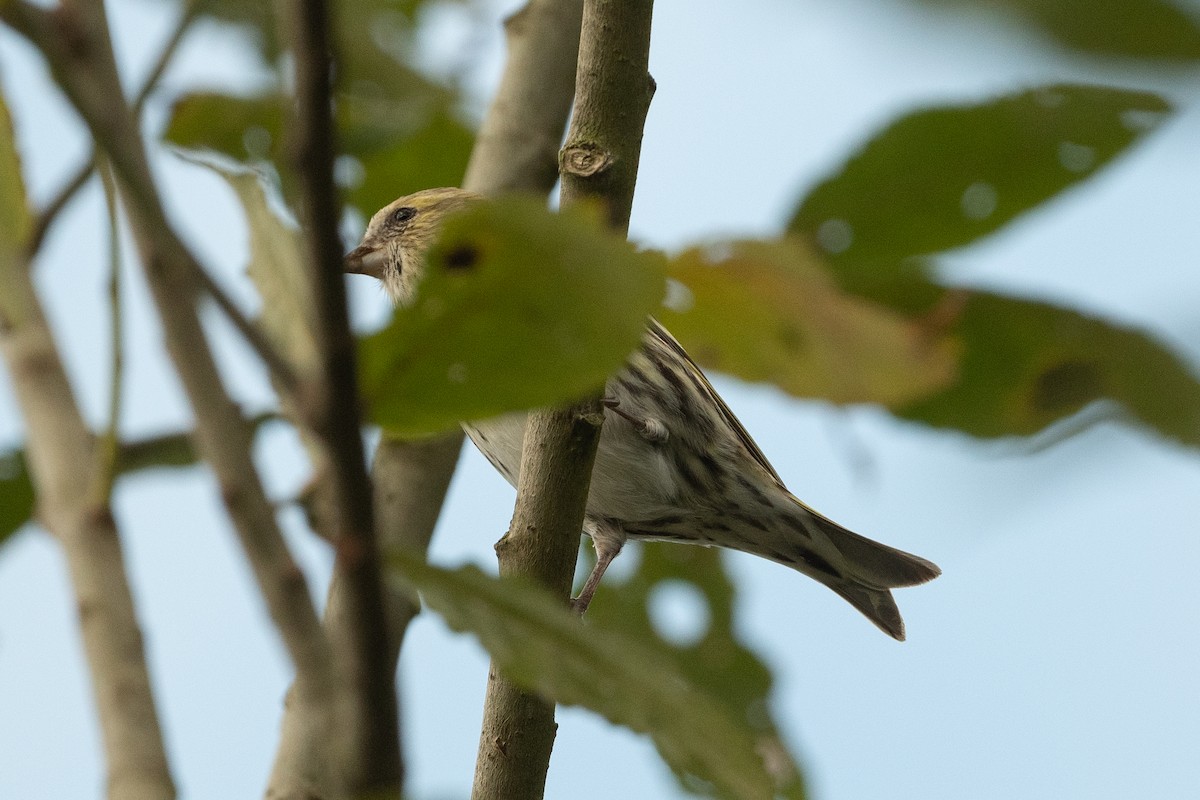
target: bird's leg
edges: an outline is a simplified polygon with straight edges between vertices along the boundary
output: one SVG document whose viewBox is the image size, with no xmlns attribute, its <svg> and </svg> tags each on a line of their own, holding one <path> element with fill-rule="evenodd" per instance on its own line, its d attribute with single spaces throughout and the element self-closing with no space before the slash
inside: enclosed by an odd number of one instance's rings
<svg viewBox="0 0 1200 800">
<path fill-rule="evenodd" d="M 643 438 L 653 443 L 660 444 L 666 442 L 669 434 L 665 425 L 662 421 L 652 418 L 640 418 L 633 415 L 620 408 L 620 399 L 607 397 L 601 400 L 602 405 L 630 422 Z"/>
<path fill-rule="evenodd" d="M 610 523 L 588 520 L 585 529 L 593 542 L 597 558 L 596 563 L 584 584 L 578 596 L 571 600 L 571 608 L 581 616 L 586 612 L 602 578 L 614 558 L 620 553 L 626 538 L 624 531 L 620 526 Z"/>
</svg>

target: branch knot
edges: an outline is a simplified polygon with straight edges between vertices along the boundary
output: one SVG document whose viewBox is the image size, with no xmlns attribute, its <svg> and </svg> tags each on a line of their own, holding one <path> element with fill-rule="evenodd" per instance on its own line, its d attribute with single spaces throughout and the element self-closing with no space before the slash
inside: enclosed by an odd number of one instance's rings
<svg viewBox="0 0 1200 800">
<path fill-rule="evenodd" d="M 615 159 L 610 152 L 593 143 L 586 142 L 567 146 L 560 152 L 560 172 L 565 175 L 570 175 L 582 178 L 592 177 L 602 172 L 612 165 Z"/>
</svg>

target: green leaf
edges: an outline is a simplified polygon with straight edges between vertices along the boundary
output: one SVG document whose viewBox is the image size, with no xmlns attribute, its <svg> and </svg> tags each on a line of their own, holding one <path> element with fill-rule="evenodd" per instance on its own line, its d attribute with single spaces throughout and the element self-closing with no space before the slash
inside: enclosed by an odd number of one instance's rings
<svg viewBox="0 0 1200 800">
<path fill-rule="evenodd" d="M 964 344 L 960 380 L 944 392 L 899 410 L 903 417 L 986 437 L 1034 434 L 1096 402 L 1108 399 L 1138 421 L 1168 438 L 1193 446 L 1200 446 L 1200 374 L 1147 334 L 1050 304 L 980 292 L 953 292 L 954 316 L 951 328 Z"/>
<path fill-rule="evenodd" d="M 459 184 L 473 141 L 472 133 L 449 112 L 449 94 L 410 74 L 412 94 L 401 98 L 379 97 L 369 99 L 344 92 L 338 98 L 338 123 L 343 159 L 344 200 L 367 218 L 403 193 L 422 188 Z M 182 96 L 174 105 L 164 136 L 167 141 L 188 149 L 211 149 L 249 165 L 269 162 L 281 181 L 285 197 L 291 197 L 295 189 L 284 140 L 285 100 L 272 92 L 242 98 L 203 91 Z"/>
<path fill-rule="evenodd" d="M 1162 98 L 1150 93 L 1098 86 L 1056 85 L 1010 95 L 978 105 L 928 109 L 905 116 L 871 139 L 836 175 L 818 185 L 804 198 L 788 229 L 814 238 L 842 270 L 877 272 L 895 269 L 904 259 L 966 245 L 998 229 L 1018 215 L 1032 209 L 1087 178 L 1158 125 L 1170 107 Z"/>
<path fill-rule="evenodd" d="M 640 342 L 647 316 L 663 296 L 663 277 L 659 257 L 638 251 L 577 212 L 553 214 L 535 199 L 515 198 L 479 203 L 448 220 L 430 253 L 417 300 L 411 308 L 398 309 L 387 328 L 361 341 L 361 377 L 369 418 L 395 434 L 414 435 L 445 430 L 460 421 L 490 417 L 506 412 L 564 403 L 597 391 Z"/>
<path fill-rule="evenodd" d="M 164 136 L 166 140 L 181 147 L 194 150 L 211 149 L 240 161 L 278 159 L 282 153 L 281 135 L 285 110 L 283 96 L 273 93 L 239 97 L 212 92 L 194 92 L 182 96 L 174 102 Z"/>
<path fill-rule="evenodd" d="M 1170 60 L 1195 60 L 1200 57 L 1200 33 L 1195 15 L 1166 0 L 985 0 L 924 0 L 930 4 L 975 7 L 982 5 L 1004 8 L 1062 45 L 1095 55 Z"/>
<path fill-rule="evenodd" d="M 0 270 L 14 266 L 13 261 L 25 262 L 22 253 L 32 227 L 32 216 L 29 209 L 22 177 L 20 160 L 15 141 L 11 117 L 5 99 L 0 95 Z"/>
<path fill-rule="evenodd" d="M 759 753 L 769 754 L 780 797 L 805 797 L 802 774 L 781 735 L 770 709 L 772 673 L 758 655 L 741 640 L 735 628 L 736 587 L 725 569 L 722 553 L 717 548 L 683 547 L 672 544 L 648 543 L 640 545 L 637 571 L 623 581 L 607 576 L 588 612 L 588 622 L 613 629 L 640 641 L 654 641 L 656 646 L 668 647 L 652 622 L 650 608 L 663 590 L 686 588 L 702 599 L 708 616 L 707 628 L 692 642 L 674 644 L 677 662 L 689 680 L 726 708 L 727 713 L 747 726 L 756 738 Z M 687 775 L 679 775 L 687 789 Z"/>
<path fill-rule="evenodd" d="M 953 382 L 956 372 L 956 350 L 947 339 L 926 336 L 920 327 L 899 313 L 865 299 L 847 294 L 836 285 L 827 262 L 808 243 L 794 237 L 776 242 L 738 242 L 688 250 L 671 260 L 668 269 L 678 299 L 657 315 L 701 365 L 751 381 L 771 383 L 796 397 L 820 397 L 837 403 L 874 402 L 889 406 L 901 405 L 929 395 Z"/>
<path fill-rule="evenodd" d="M 346 202 L 367 217 L 402 194 L 425 188 L 460 184 L 473 140 L 472 132 L 458 119 L 459 94 L 427 78 L 407 63 L 412 57 L 415 16 L 423 1 L 380 4 L 371 0 L 349 0 L 336 5 L 340 46 L 334 104 L 340 152 L 339 171 Z M 249 164 L 271 163 L 287 199 L 294 197 L 295 184 L 283 134 L 289 101 L 281 93 L 282 79 L 251 96 L 238 97 L 211 92 L 194 92 L 175 102 L 163 138 L 188 149 L 212 149 Z M 243 12 L 238 4 L 223 0 L 205 8 L 219 19 L 255 31 L 265 64 L 276 64 L 278 55 L 269 3 L 266 11 Z"/>
<path fill-rule="evenodd" d="M 199 460 L 192 442 L 192 433 L 188 431 L 168 433 L 122 442 L 117 452 L 116 475 L 121 476 L 156 469 L 187 468 L 196 465 Z M 14 449 L 0 454 L 0 544 L 31 519 L 35 504 L 35 491 L 27 470 L 24 450 Z M 263 412 L 247 421 L 256 431 L 262 424 L 279 419 L 275 412 Z"/>
<path fill-rule="evenodd" d="M 18 449 L 0 454 L 0 546 L 31 519 L 34 507 L 34 490 L 26 466 L 23 452 Z"/>
<path fill-rule="evenodd" d="M 757 748 L 756 737 L 744 720 L 730 714 L 726 706 L 691 682 L 682 663 L 687 656 L 652 641 L 638 640 L 598 623 L 585 624 L 543 590 L 523 582 L 490 578 L 472 566 L 451 571 L 427 565 L 414 556 L 394 554 L 392 563 L 420 592 L 425 603 L 443 616 L 453 629 L 474 633 L 509 679 L 556 702 L 590 708 L 615 723 L 651 736 L 664 760 L 679 772 L 698 778 L 713 795 L 732 798 L 773 798 L 775 783 Z"/>
</svg>

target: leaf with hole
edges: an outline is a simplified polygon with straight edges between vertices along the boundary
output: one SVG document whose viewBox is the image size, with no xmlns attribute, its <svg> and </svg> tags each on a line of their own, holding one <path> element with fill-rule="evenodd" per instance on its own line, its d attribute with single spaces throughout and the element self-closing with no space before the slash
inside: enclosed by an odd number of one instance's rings
<svg viewBox="0 0 1200 800">
<path fill-rule="evenodd" d="M 393 555 L 392 566 L 420 591 L 424 603 L 442 616 L 453 629 L 474 633 L 509 679 L 560 704 L 584 706 L 611 721 L 650 736 L 666 762 L 680 774 L 691 776 L 688 786 L 722 798 L 769 798 L 775 796 L 775 781 L 762 754 L 756 734 L 722 702 L 691 681 L 681 662 L 687 656 L 654 640 L 642 640 L 600 622 L 584 623 L 545 591 L 525 582 L 493 578 L 472 567 L 450 570 L 431 566 L 410 555 Z"/>
<path fill-rule="evenodd" d="M 635 543 L 639 565 L 632 575 L 620 581 L 615 574 L 605 577 L 588 612 L 588 622 L 672 650 L 688 680 L 726 708 L 728 713 L 748 728 L 757 741 L 756 749 L 770 761 L 778 797 L 804 798 L 803 776 L 774 719 L 770 705 L 773 677 L 767 664 L 744 642 L 736 627 L 737 588 L 726 569 L 720 549 L 676 545 L 672 543 Z M 663 641 L 651 618 L 651 607 L 661 589 L 674 585 L 691 586 L 703 600 L 708 617 L 707 628 L 691 643 L 669 645 Z M 691 788 L 688 775 L 677 774 L 685 788 Z"/>
</svg>

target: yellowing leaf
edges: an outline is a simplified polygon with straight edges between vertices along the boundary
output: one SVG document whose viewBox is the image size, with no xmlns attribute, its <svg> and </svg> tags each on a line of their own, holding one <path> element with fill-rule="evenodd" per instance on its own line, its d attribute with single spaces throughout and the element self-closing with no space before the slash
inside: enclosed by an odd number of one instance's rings
<svg viewBox="0 0 1200 800">
<path fill-rule="evenodd" d="M 954 380 L 957 350 L 947 340 L 931 339 L 916 325 L 896 312 L 839 290 L 821 257 L 803 241 L 796 238 L 773 242 L 738 242 L 726 246 L 690 249 L 671 260 L 668 273 L 677 284 L 668 296 L 668 308 L 657 315 L 700 364 L 750 381 L 770 383 L 797 397 L 821 397 L 839 403 L 874 402 L 894 407 L 931 394 Z"/>
<path fill-rule="evenodd" d="M 553 214 L 537 201 L 516 198 L 477 205 L 448 220 L 438 243 L 432 248 L 417 300 L 411 308 L 398 309 L 389 326 L 362 341 L 360 352 L 361 377 L 369 418 L 396 434 L 411 435 L 441 431 L 463 420 L 480 419 L 506 412 L 568 402 L 597 390 L 639 344 L 647 316 L 662 298 L 663 280 L 659 258 L 645 254 L 576 213 Z"/>
</svg>

